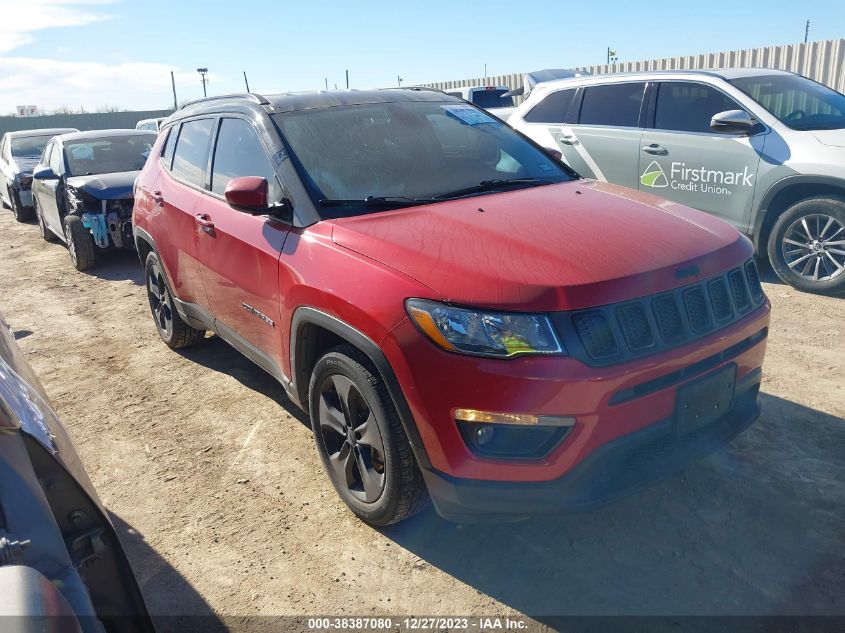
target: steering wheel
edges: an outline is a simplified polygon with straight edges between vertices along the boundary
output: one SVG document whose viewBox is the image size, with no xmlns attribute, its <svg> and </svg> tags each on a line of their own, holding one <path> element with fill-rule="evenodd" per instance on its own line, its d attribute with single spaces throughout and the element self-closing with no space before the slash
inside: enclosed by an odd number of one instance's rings
<svg viewBox="0 0 845 633">
<path fill-rule="evenodd" d="M 806 111 L 798 109 L 792 112 L 785 117 L 784 118 L 784 122 L 790 122 L 794 120 L 798 120 L 802 119 L 806 117 Z"/>
</svg>

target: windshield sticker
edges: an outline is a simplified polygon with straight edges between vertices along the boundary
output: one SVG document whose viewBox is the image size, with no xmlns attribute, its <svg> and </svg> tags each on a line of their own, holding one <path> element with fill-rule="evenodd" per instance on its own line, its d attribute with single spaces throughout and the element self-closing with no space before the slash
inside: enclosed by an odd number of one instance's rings
<svg viewBox="0 0 845 633">
<path fill-rule="evenodd" d="M 494 118 L 480 110 L 468 105 L 454 105 L 450 104 L 441 106 L 448 114 L 456 118 L 467 125 L 475 125 L 498 122 Z"/>
</svg>

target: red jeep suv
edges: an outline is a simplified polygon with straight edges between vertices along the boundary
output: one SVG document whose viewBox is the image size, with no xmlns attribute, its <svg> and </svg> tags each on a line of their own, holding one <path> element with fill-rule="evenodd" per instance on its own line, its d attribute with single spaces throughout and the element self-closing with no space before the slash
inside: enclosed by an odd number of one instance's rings
<svg viewBox="0 0 845 633">
<path fill-rule="evenodd" d="M 184 106 L 163 123 L 161 135 L 135 185 L 134 234 L 155 324 L 162 339 L 173 349 L 197 343 L 211 330 L 276 378 L 293 401 L 309 412 L 318 453 L 337 492 L 354 513 L 372 525 L 387 525 L 414 514 L 431 498 L 440 516 L 459 521 L 512 517 L 592 505 L 677 469 L 730 440 L 754 421 L 770 314 L 748 240 L 724 222 L 685 207 L 621 187 L 584 180 L 535 143 L 471 104 L 432 90 L 393 90 L 212 97 Z"/>
</svg>

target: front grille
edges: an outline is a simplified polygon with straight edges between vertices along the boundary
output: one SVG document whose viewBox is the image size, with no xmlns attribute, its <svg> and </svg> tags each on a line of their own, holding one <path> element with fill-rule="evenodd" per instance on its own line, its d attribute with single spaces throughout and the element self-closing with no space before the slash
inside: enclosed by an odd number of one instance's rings
<svg viewBox="0 0 845 633">
<path fill-rule="evenodd" d="M 750 307 L 750 299 L 742 270 L 737 269 L 730 272 L 728 276 L 732 294 L 737 311 L 743 312 Z"/>
<path fill-rule="evenodd" d="M 640 304 L 636 303 L 622 306 L 617 311 L 617 316 L 626 342 L 629 348 L 633 350 L 639 350 L 646 349 L 654 345 L 654 337 L 648 319 L 646 312 Z"/>
<path fill-rule="evenodd" d="M 571 354 L 592 365 L 607 365 L 673 348 L 731 324 L 766 301 L 754 260 L 749 260 L 741 266 L 714 277 L 669 292 L 599 308 L 553 315 L 564 343 Z"/>
<path fill-rule="evenodd" d="M 732 316 L 733 312 L 731 302 L 725 282 L 722 278 L 709 281 L 708 285 L 711 303 L 712 304 L 716 320 L 721 322 L 729 320 Z"/>
<path fill-rule="evenodd" d="M 619 352 L 614 336 L 607 319 L 603 313 L 599 311 L 577 313 L 573 318 L 575 328 L 590 356 L 597 359 L 610 357 L 615 355 Z"/>
</svg>

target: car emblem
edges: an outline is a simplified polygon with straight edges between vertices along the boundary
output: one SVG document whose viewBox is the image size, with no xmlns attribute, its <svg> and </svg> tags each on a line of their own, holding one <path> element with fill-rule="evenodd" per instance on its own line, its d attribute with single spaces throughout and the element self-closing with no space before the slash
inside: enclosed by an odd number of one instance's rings
<svg viewBox="0 0 845 633">
<path fill-rule="evenodd" d="M 681 268 L 675 268 L 675 274 L 676 278 L 680 280 L 685 279 L 689 277 L 694 277 L 700 274 L 699 266 L 695 265 L 690 266 Z"/>
</svg>

